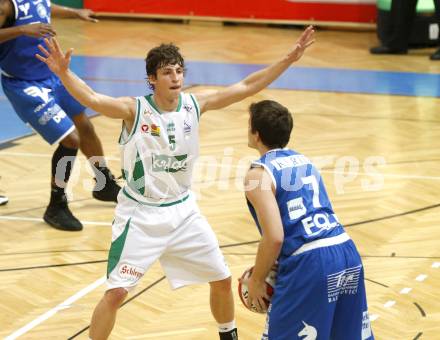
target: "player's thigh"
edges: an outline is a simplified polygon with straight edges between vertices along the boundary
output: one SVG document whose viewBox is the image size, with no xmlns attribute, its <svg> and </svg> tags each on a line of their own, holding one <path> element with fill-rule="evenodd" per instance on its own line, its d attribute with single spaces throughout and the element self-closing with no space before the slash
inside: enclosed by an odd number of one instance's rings
<svg viewBox="0 0 440 340">
<path fill-rule="evenodd" d="M 62 140 L 74 130 L 74 126 L 72 121 L 67 115 L 57 102 L 52 89 L 52 80 L 48 79 L 40 81 L 29 81 L 19 80 L 2 76 L 2 85 L 6 96 L 10 102 L 18 116 L 26 123 L 27 123 L 51 145 Z"/>
<path fill-rule="evenodd" d="M 219 247 L 218 241 L 211 227 L 205 218 L 200 213 L 196 212 L 189 218 L 185 219 L 179 227 L 174 231 L 173 236 L 165 252 L 160 259 L 162 265 L 172 288 L 177 288 L 188 284 L 217 281 L 225 279 L 231 276 L 230 272 L 223 255 Z M 183 205 L 180 209 L 186 209 Z"/>
</svg>

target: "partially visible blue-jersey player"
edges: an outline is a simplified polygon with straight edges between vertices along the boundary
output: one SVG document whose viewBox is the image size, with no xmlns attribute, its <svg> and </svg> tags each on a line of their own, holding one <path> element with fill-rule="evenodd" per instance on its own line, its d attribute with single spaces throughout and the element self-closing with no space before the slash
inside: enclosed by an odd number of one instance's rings
<svg viewBox="0 0 440 340">
<path fill-rule="evenodd" d="M 51 24 L 51 15 L 62 17 L 74 17 L 89 21 L 97 21 L 92 17 L 93 12 L 86 9 L 74 9 L 50 4 L 50 0 L 0 0 L 0 62 L 2 86 L 6 96 L 17 114 L 24 122 L 29 124 L 50 144 L 59 144 L 52 157 L 51 199 L 44 215 L 45 222 L 58 229 L 71 231 L 82 230 L 82 223 L 73 216 L 68 207 L 64 190 L 69 179 L 74 160 L 79 148 L 89 158 L 94 157 L 92 163 L 97 181 L 93 194 L 96 199 L 107 201 L 115 201 L 120 188 L 115 182 L 113 175 L 105 165 L 102 146 L 93 126 L 84 112 L 85 108 L 69 95 L 57 77 L 46 66 L 35 58 L 35 54 L 39 52 L 38 45 L 43 43 L 43 37 L 52 36 L 56 34 Z"/>
<path fill-rule="evenodd" d="M 289 110 L 275 101 L 266 100 L 250 105 L 248 141 L 250 147 L 258 150 L 261 158 L 253 162 L 245 178 L 245 187 L 248 206 L 262 236 L 259 245 L 253 272 L 249 280 L 249 297 L 255 309 L 263 309 L 265 303 L 262 298 L 267 298 L 264 280 L 273 264 L 278 263 L 278 271 L 275 289 L 268 312 L 266 326 L 262 339 L 281 340 L 305 339 L 312 340 L 370 340 L 374 339 L 370 326 L 364 282 L 364 272 L 360 256 L 354 244 L 335 215 L 319 172 L 306 156 L 286 148 L 293 126 L 293 120 Z"/>
</svg>

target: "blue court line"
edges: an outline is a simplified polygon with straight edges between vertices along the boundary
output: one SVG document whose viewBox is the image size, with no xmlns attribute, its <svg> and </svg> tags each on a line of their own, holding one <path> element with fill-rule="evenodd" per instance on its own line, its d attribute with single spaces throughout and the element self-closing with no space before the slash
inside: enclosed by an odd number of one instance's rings
<svg viewBox="0 0 440 340">
<path fill-rule="evenodd" d="M 278 89 L 346 93 L 355 93 L 379 95 L 393 95 L 423 97 L 440 97 L 440 74 L 379 71 L 326 68 L 319 68 L 295 66 L 285 71 L 281 77 L 271 84 L 269 88 Z M 145 63 L 143 59 L 135 58 L 122 58 L 75 56 L 72 61 L 72 69 L 92 87 L 97 91 L 113 96 L 135 96 L 150 92 L 145 81 Z M 186 85 L 199 85 L 226 86 L 239 81 L 251 73 L 264 67 L 266 65 L 250 64 L 233 64 L 198 61 L 188 61 L 186 66 L 188 70 L 185 81 Z M 0 107 L 3 123 L 0 129 L 0 143 L 30 134 L 32 130 L 23 124 L 13 111 L 2 91 L 0 91 Z"/>
</svg>

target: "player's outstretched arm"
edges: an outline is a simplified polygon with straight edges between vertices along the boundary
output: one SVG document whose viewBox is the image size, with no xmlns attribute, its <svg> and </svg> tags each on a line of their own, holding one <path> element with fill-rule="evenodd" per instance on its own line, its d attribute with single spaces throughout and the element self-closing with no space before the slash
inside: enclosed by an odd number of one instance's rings
<svg viewBox="0 0 440 340">
<path fill-rule="evenodd" d="M 74 49 L 70 49 L 64 54 L 55 38 L 47 39 L 46 37 L 45 42 L 47 49 L 41 45 L 38 45 L 42 55 L 37 54 L 36 57 L 47 65 L 51 71 L 58 76 L 70 94 L 83 105 L 111 118 L 119 118 L 128 121 L 133 121 L 135 114 L 135 99 L 130 97 L 115 98 L 98 93 L 92 89 L 82 80 L 71 71 L 69 67 L 73 50 Z"/>
<path fill-rule="evenodd" d="M 265 310 L 263 298 L 267 298 L 265 279 L 280 253 L 284 237 L 284 232 L 278 205 L 276 201 L 270 175 L 262 168 L 253 168 L 247 172 L 245 179 L 245 186 L 246 196 L 254 208 L 257 214 L 258 220 L 262 229 L 262 237 L 259 244 L 254 268 L 251 276 L 248 281 L 249 293 L 249 299 L 257 309 Z"/>
<path fill-rule="evenodd" d="M 299 60 L 302 56 L 307 48 L 314 43 L 314 28 L 310 25 L 301 35 L 292 48 L 283 58 L 263 69 L 253 73 L 241 81 L 224 89 L 213 92 L 196 94 L 201 108 L 201 113 L 209 110 L 220 109 L 246 98 L 257 93 L 265 88 L 281 75 L 291 64 Z"/>
<path fill-rule="evenodd" d="M 94 18 L 95 14 L 92 10 L 88 9 L 79 9 L 62 6 L 54 4 L 52 4 L 51 13 L 53 16 L 63 18 L 79 18 L 79 19 L 91 22 L 98 22 L 98 21 L 95 17 Z"/>
</svg>

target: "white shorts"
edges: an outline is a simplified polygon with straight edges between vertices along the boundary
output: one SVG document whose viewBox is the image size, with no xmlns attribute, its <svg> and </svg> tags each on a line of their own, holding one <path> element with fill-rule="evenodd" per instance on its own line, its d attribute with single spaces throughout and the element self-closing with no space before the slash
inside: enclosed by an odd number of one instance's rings
<svg viewBox="0 0 440 340">
<path fill-rule="evenodd" d="M 231 274 L 219 247 L 218 240 L 206 219 L 202 216 L 192 195 L 182 202 L 173 205 L 157 207 L 146 205 L 128 197 L 126 193 L 121 190 L 118 199 L 112 230 L 112 244 L 109 254 L 107 272 L 107 283 L 108 289 L 123 287 L 128 290 L 134 288 L 153 263 L 158 259 L 168 279 L 170 286 L 174 289 L 191 284 L 216 281 L 228 278 Z"/>
</svg>

